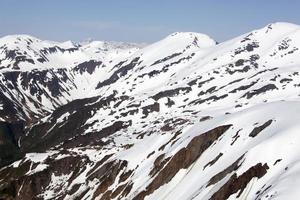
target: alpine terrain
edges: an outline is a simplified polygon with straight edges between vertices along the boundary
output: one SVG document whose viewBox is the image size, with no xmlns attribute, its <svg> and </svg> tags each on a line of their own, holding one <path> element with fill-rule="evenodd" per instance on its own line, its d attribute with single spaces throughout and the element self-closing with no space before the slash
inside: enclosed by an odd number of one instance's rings
<svg viewBox="0 0 300 200">
<path fill-rule="evenodd" d="M 287 23 L 274 23 L 220 44 L 204 34 L 189 32 L 176 32 L 157 42 L 146 46 L 132 43 L 94 41 L 82 43 L 45 41 L 26 35 L 11 35 L 0 38 L 0 199 L 17 200 L 45 199 L 74 200 L 88 199 L 109 200 L 206 200 L 243 199 L 251 200 L 266 199 L 300 199 L 300 171 L 300 26 Z"/>
</svg>

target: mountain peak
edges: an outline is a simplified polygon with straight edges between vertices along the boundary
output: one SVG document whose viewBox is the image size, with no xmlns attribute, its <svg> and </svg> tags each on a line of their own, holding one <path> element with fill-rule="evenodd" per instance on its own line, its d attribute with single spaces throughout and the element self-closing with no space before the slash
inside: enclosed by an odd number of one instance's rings
<svg viewBox="0 0 300 200">
<path fill-rule="evenodd" d="M 24 34 L 17 34 L 13 35 L 8 35 L 0 38 L 0 43 L 2 44 L 6 43 L 7 44 L 17 44 L 21 42 L 21 43 L 24 42 L 28 43 L 37 42 L 41 42 L 41 40 L 37 38 L 30 35 Z"/>
<path fill-rule="evenodd" d="M 289 28 L 298 29 L 300 28 L 300 26 L 296 24 L 287 22 L 273 22 L 275 23 L 271 23 L 266 26 L 267 27 L 277 29 L 285 29 Z"/>
<path fill-rule="evenodd" d="M 264 27 L 258 30 L 252 32 L 256 32 L 258 31 L 262 33 L 260 34 L 271 34 L 275 36 L 283 36 L 291 33 L 295 31 L 300 30 L 300 26 L 292 23 L 282 22 L 274 22 L 276 23 L 271 23 Z"/>
<path fill-rule="evenodd" d="M 174 32 L 165 38 L 165 39 L 170 40 L 176 40 L 187 41 L 187 42 L 192 40 L 193 44 L 201 48 L 211 47 L 212 46 L 216 45 L 216 41 L 212 39 L 212 38 L 205 34 L 194 32 Z"/>
</svg>

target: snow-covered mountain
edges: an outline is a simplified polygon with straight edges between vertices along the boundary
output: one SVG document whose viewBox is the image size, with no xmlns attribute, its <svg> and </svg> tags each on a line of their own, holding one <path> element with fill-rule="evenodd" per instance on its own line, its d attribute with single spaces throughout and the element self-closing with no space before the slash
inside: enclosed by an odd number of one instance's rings
<svg viewBox="0 0 300 200">
<path fill-rule="evenodd" d="M 171 200 L 214 199 L 299 199 L 300 163 L 298 157 L 300 150 L 299 124 L 300 116 L 300 27 L 294 24 L 275 23 L 219 44 L 204 34 L 188 32 L 178 32 L 145 47 L 135 44 L 96 42 L 75 45 L 71 42 L 59 43 L 44 41 L 28 36 L 8 36 L 0 39 L 0 64 L 1 68 L 0 97 L 2 106 L 0 128 L 0 180 L 0 199 L 145 199 L 150 200 L 167 199 Z"/>
<path fill-rule="evenodd" d="M 135 44 L 110 42 L 95 41 L 82 45 L 77 45 L 69 41 L 62 43 L 47 41 L 43 41 L 27 35 L 15 35 L 4 37 L 0 39 L 0 81 L 2 105 L 3 109 L 0 112 L 0 117 L 5 121 L 18 120 L 35 120 L 50 113 L 56 108 L 78 98 L 87 97 L 99 78 L 107 74 L 111 67 L 122 61 L 139 49 L 139 46 Z"/>
</svg>

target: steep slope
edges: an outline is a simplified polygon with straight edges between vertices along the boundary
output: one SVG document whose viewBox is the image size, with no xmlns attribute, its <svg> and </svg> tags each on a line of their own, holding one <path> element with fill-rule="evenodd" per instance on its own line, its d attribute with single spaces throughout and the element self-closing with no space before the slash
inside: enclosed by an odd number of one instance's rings
<svg viewBox="0 0 300 200">
<path fill-rule="evenodd" d="M 208 36 L 196 33 L 175 33 L 158 42 L 136 51 L 122 58 L 113 58 L 109 69 L 89 78 L 93 83 L 87 93 L 80 93 L 81 89 L 73 90 L 81 94 L 81 98 L 65 103 L 49 112 L 50 114 L 23 129 L 24 133 L 18 137 L 18 146 L 21 152 L 26 154 L 23 158 L 1 169 L 0 174 L 0 198 L 13 199 L 101 199 L 188 199 L 297 199 L 299 195 L 297 188 L 300 172 L 298 157 L 300 142 L 298 134 L 300 105 L 299 100 L 300 26 L 286 23 L 275 23 L 223 43 L 217 44 Z M 79 83 L 74 81 L 75 86 Z"/>
</svg>

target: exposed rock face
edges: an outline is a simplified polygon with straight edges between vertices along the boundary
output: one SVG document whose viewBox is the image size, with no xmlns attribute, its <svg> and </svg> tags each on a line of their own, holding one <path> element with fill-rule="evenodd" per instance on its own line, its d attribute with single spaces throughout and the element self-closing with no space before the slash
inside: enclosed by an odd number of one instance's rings
<svg viewBox="0 0 300 200">
<path fill-rule="evenodd" d="M 227 168 L 220 172 L 216 174 L 212 177 L 211 178 L 208 182 L 207 186 L 213 185 L 219 182 L 220 181 L 226 176 L 234 171 L 235 171 L 240 167 L 242 162 L 241 162 L 244 155 L 239 158 L 233 163 L 227 167 Z"/>
<path fill-rule="evenodd" d="M 245 172 L 239 176 L 236 175 L 236 173 L 230 177 L 230 179 L 210 198 L 213 200 L 220 200 L 229 198 L 232 194 L 239 192 L 236 197 L 239 198 L 243 192 L 249 182 L 254 178 L 260 178 L 266 174 L 269 168 L 267 164 L 262 165 L 261 163 L 256 164 L 258 165 L 253 166 L 250 168 Z"/>
<path fill-rule="evenodd" d="M 224 153 L 219 153 L 217 157 L 216 157 L 205 165 L 204 168 L 204 169 L 209 166 L 211 166 L 217 162 L 223 154 Z"/>
<path fill-rule="evenodd" d="M 81 74 L 85 73 L 83 72 L 88 72 L 89 74 L 93 74 L 91 73 L 95 72 L 96 68 L 97 67 L 103 64 L 102 63 L 101 61 L 89 60 L 91 61 L 88 61 L 81 63 L 74 68 L 73 70 L 80 73 Z"/>
<path fill-rule="evenodd" d="M 0 122 L 0 167 L 2 167 L 8 164 L 12 161 L 22 158 L 23 154 L 20 150 L 18 146 L 17 142 L 19 138 L 23 133 L 23 124 L 13 124 L 5 122 Z"/>
<path fill-rule="evenodd" d="M 39 165 L 30 163 L 31 162 L 26 161 L 17 168 L 13 170 L 3 170 L 0 175 L 6 182 L 1 185 L 1 194 L 0 198 L 23 199 L 30 199 L 34 198 L 39 199 L 43 199 L 43 197 L 39 197 L 43 190 L 50 184 L 51 180 L 51 176 L 59 176 L 68 173 L 73 172 L 74 178 L 76 175 L 88 161 L 87 158 L 79 157 L 75 157 L 69 156 L 59 160 L 54 160 L 48 159 L 46 162 L 47 167 L 38 171 Z M 36 169 L 36 173 L 28 173 L 28 171 Z M 63 195 L 58 195 L 57 197 L 61 198 L 66 195 L 66 193 Z M 11 180 L 12 177 L 17 178 L 16 180 Z"/>
<path fill-rule="evenodd" d="M 269 120 L 262 125 L 254 128 L 249 135 L 250 137 L 254 137 L 256 136 L 267 127 L 271 125 L 272 121 L 273 120 Z"/>
<path fill-rule="evenodd" d="M 171 158 L 167 160 L 170 160 L 165 162 L 163 161 L 159 161 L 161 166 L 154 163 L 154 167 L 160 168 L 157 174 L 150 185 L 146 187 L 146 190 L 137 195 L 134 200 L 143 199 L 148 195 L 154 192 L 158 188 L 162 186 L 172 180 L 172 179 L 180 169 L 186 169 L 200 157 L 202 153 L 220 137 L 231 125 L 227 125 L 225 126 L 221 126 L 193 138 L 187 146 L 187 147 L 181 149 Z"/>
</svg>

